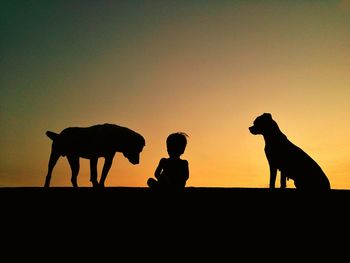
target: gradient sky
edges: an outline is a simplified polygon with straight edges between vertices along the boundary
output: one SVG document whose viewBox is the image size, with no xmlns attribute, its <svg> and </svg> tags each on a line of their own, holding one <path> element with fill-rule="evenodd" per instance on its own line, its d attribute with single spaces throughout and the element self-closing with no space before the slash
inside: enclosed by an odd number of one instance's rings
<svg viewBox="0 0 350 263">
<path fill-rule="evenodd" d="M 120 153 L 116 155 L 105 186 L 146 186 L 146 179 L 152 176 L 160 158 L 167 157 L 165 139 L 171 132 L 182 131 L 189 135 L 187 148 L 182 158 L 189 160 L 190 176 L 187 186 L 228 187 L 268 187 L 269 167 L 263 151 L 264 144 L 263 137 L 250 135 L 248 128 L 257 116 L 265 112 L 270 112 L 288 138 L 316 160 L 327 175 L 334 189 L 350 189 L 350 1 L 111 1 L 0 1 L 0 71 L 0 186 L 43 186 L 52 142 L 45 134 L 46 130 L 58 132 L 69 126 L 89 126 L 106 122 L 128 127 L 142 134 L 147 141 L 139 165 L 133 166 Z M 54 169 L 51 186 L 71 186 L 69 165 L 66 158 L 61 158 Z M 89 161 L 81 158 L 81 168 L 78 180 L 79 186 L 89 186 Z M 288 180 L 288 187 L 294 188 L 293 182 Z M 99 173 L 104 162 L 100 158 Z"/>
</svg>

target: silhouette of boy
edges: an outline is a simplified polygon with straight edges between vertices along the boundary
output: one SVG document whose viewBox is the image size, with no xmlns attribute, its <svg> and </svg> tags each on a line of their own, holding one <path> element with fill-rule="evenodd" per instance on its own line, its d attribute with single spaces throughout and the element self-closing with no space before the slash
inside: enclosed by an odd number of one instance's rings
<svg viewBox="0 0 350 263">
<path fill-rule="evenodd" d="M 189 169 L 187 160 L 183 160 L 179 157 L 184 153 L 187 143 L 187 139 L 188 135 L 184 133 L 180 132 L 176 132 L 169 135 L 166 140 L 167 150 L 169 158 L 162 158 L 159 163 L 156 169 L 154 174 L 156 179 L 150 177 L 147 181 L 147 185 L 151 188 L 155 189 L 170 190 L 180 190 L 184 188 L 189 177 Z"/>
</svg>

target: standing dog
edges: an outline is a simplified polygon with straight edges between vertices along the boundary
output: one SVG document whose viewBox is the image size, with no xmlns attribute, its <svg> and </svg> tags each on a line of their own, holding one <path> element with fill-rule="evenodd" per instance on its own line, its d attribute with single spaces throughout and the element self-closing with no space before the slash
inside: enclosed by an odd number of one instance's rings
<svg viewBox="0 0 350 263">
<path fill-rule="evenodd" d="M 78 187 L 77 182 L 77 178 L 79 171 L 79 157 L 83 158 L 90 159 L 90 180 L 94 188 L 98 186 L 103 187 L 114 157 L 116 152 L 120 152 L 134 165 L 139 163 L 141 153 L 145 144 L 144 138 L 139 134 L 134 131 L 127 128 L 112 124 L 103 124 L 89 127 L 70 127 L 65 129 L 59 134 L 49 131 L 45 133 L 52 141 L 52 148 L 48 166 L 48 171 L 45 182 L 45 187 L 49 187 L 53 169 L 60 156 L 66 156 L 68 160 L 71 170 L 71 182 L 74 187 Z M 105 159 L 100 181 L 97 180 L 97 162 L 99 157 L 104 157 Z"/>
<path fill-rule="evenodd" d="M 320 167 L 308 154 L 288 140 L 286 136 L 281 132 L 276 122 L 272 118 L 271 114 L 265 113 L 256 118 L 253 126 L 249 127 L 250 132 L 255 135 L 259 134 L 263 135 L 265 142 L 265 153 L 269 164 L 270 172 L 270 181 L 269 188 L 275 188 L 275 182 L 278 169 L 281 173 L 281 188 L 286 188 L 286 178 L 289 178 L 293 180 L 296 188 L 306 190 L 323 190 L 330 189 L 330 184 L 327 177 Z"/>
</svg>

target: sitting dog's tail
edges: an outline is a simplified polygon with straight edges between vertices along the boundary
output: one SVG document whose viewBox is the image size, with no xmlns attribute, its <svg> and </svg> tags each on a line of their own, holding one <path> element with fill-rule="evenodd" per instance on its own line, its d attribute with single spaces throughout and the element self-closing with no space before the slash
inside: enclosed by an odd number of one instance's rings
<svg viewBox="0 0 350 263">
<path fill-rule="evenodd" d="M 46 135 L 52 140 L 55 140 L 59 135 L 59 134 L 49 131 L 46 131 Z"/>
</svg>

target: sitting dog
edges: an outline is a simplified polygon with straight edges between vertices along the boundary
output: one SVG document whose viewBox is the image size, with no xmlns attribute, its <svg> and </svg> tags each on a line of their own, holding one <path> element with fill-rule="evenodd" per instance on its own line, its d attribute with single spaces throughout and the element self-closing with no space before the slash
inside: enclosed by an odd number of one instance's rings
<svg viewBox="0 0 350 263">
<path fill-rule="evenodd" d="M 60 156 L 66 156 L 68 160 L 71 170 L 71 182 L 74 187 L 78 187 L 77 182 L 77 178 L 79 171 L 79 158 L 85 158 L 90 160 L 90 177 L 93 187 L 103 187 L 114 157 L 115 153 L 120 152 L 134 165 L 139 163 L 141 153 L 145 144 L 145 140 L 141 135 L 130 129 L 113 124 L 102 124 L 89 127 L 70 127 L 65 129 L 59 134 L 49 131 L 45 134 L 53 141 L 52 146 L 45 183 L 45 187 L 49 187 L 53 169 Z M 97 162 L 99 157 L 104 157 L 105 159 L 100 181 L 97 180 Z"/>
<path fill-rule="evenodd" d="M 281 188 L 286 188 L 286 178 L 294 180 L 295 188 L 305 190 L 323 190 L 330 189 L 330 183 L 327 177 L 318 164 L 306 153 L 301 149 L 295 145 L 282 133 L 277 124 L 272 118 L 271 113 L 265 113 L 256 118 L 253 126 L 249 127 L 249 131 L 254 135 L 260 134 L 263 135 L 265 142 L 265 153 L 269 164 L 270 172 L 270 181 L 269 188 L 275 188 L 275 183 L 277 172 L 277 170 L 280 170 L 281 176 Z"/>
</svg>

